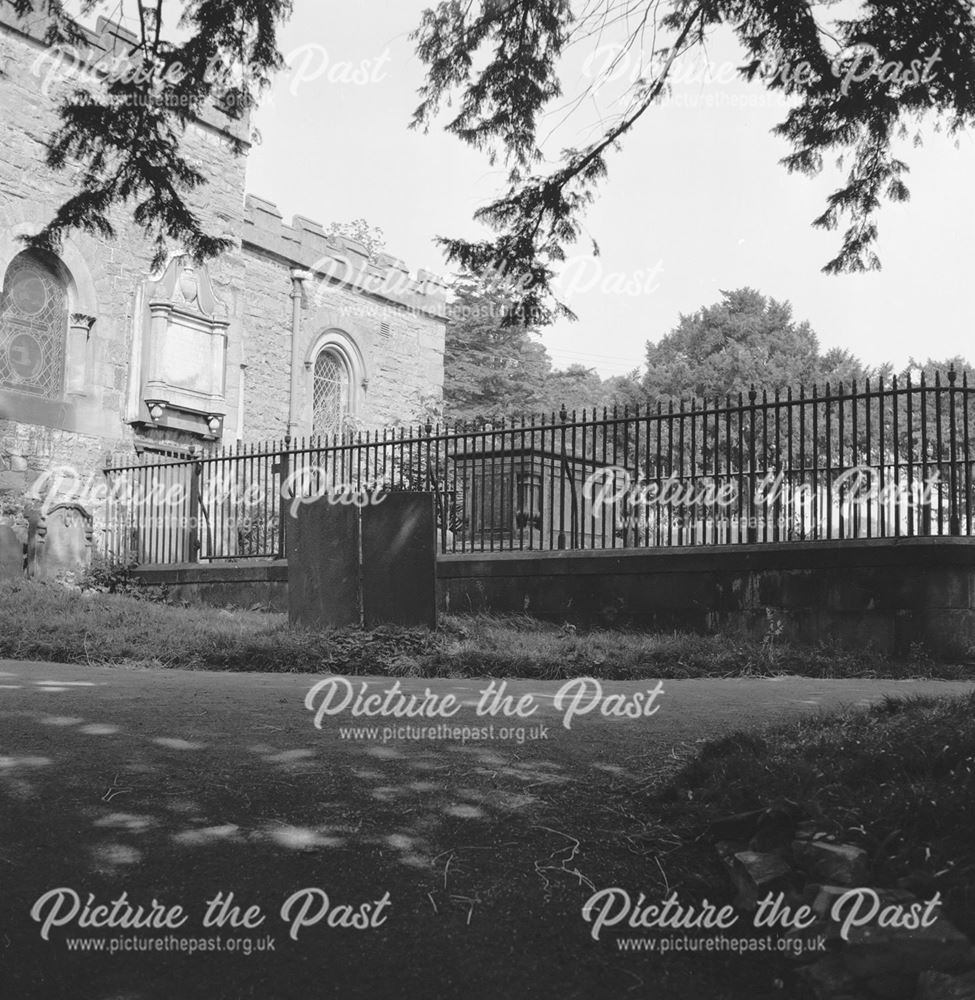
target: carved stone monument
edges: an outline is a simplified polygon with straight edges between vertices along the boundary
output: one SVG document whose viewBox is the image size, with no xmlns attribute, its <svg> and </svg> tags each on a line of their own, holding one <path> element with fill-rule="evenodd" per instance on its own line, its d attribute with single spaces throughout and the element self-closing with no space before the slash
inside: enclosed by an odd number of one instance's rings
<svg viewBox="0 0 975 1000">
<path fill-rule="evenodd" d="M 92 519 L 84 508 L 77 504 L 63 503 L 53 507 L 45 513 L 32 513 L 29 517 L 29 528 L 27 562 L 28 574 L 32 579 L 53 581 L 68 574 L 81 574 L 90 563 L 92 543 Z"/>
</svg>

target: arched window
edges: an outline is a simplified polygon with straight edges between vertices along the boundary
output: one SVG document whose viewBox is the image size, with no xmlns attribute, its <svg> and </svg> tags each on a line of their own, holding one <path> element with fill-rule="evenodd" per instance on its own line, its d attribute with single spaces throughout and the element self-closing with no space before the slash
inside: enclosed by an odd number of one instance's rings
<svg viewBox="0 0 975 1000">
<path fill-rule="evenodd" d="M 350 372 L 343 358 L 335 351 L 326 348 L 317 355 L 314 365 L 313 388 L 313 433 L 324 437 L 342 433 L 350 413 Z"/>
<path fill-rule="evenodd" d="M 47 397 L 60 397 L 64 391 L 65 350 L 68 325 L 68 293 L 66 283 L 52 260 L 28 250 L 14 258 L 7 269 L 0 298 L 0 386 Z"/>
</svg>

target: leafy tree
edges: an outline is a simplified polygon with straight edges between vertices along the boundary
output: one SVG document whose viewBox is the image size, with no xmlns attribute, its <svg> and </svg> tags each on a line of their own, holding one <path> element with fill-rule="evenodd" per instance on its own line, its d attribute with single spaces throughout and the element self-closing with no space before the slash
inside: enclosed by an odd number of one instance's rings
<svg viewBox="0 0 975 1000">
<path fill-rule="evenodd" d="M 565 0 L 443 0 L 423 14 L 416 36 L 418 54 L 429 70 L 413 124 L 426 128 L 446 105 L 457 108 L 446 129 L 509 166 L 508 190 L 477 214 L 496 229 L 496 238 L 478 241 L 442 240 L 451 260 L 469 273 L 500 272 L 516 279 L 521 309 L 508 312 L 506 321 L 540 324 L 569 309 L 554 300 L 550 287 L 554 265 L 565 259 L 565 248 L 581 236 L 584 215 L 608 169 L 608 156 L 665 93 L 674 61 L 693 49 L 703 50 L 711 33 L 721 26 L 731 28 L 743 51 L 742 75 L 790 98 L 790 108 L 777 132 L 792 145 L 784 164 L 788 170 L 816 175 L 829 155 L 846 156 L 848 176 L 814 224 L 827 229 L 847 225 L 841 247 L 825 269 L 830 272 L 875 269 L 876 216 L 883 200 L 905 200 L 907 164 L 893 154 L 894 140 L 926 117 L 954 132 L 970 125 L 975 114 L 975 27 L 970 0 L 916 0 L 912 3 L 863 0 L 852 17 L 834 0 L 600 0 L 584 6 Z M 74 191 L 31 244 L 53 250 L 68 231 L 78 228 L 111 238 L 110 208 L 131 202 L 134 219 L 154 241 L 157 264 L 164 259 L 167 239 L 180 242 L 202 260 L 226 249 L 227 239 L 207 233 L 186 198 L 206 180 L 181 152 L 187 123 L 214 99 L 230 114 L 243 120 L 283 61 L 277 46 L 278 29 L 292 11 L 292 0 L 159 0 L 139 3 L 139 37 L 129 55 L 144 68 L 90 92 L 77 89 L 61 103 L 59 125 L 48 141 L 47 165 L 59 170 L 78 160 L 84 165 Z M 538 128 L 543 115 L 561 95 L 560 62 L 568 47 L 598 36 L 600 28 L 628 18 L 634 27 L 628 46 L 653 38 L 652 72 L 633 83 L 626 106 L 591 144 L 565 150 L 552 170 L 545 172 Z M 81 31 L 62 0 L 10 0 L 18 16 L 47 15 L 51 44 L 77 42 Z M 82 14 L 96 9 L 100 0 L 81 0 Z"/>
<path fill-rule="evenodd" d="M 922 372 L 928 384 L 934 384 L 936 376 L 940 376 L 942 383 L 946 383 L 946 375 L 953 368 L 957 373 L 957 385 L 961 386 L 963 377 L 967 375 L 969 385 L 975 388 L 975 367 L 961 355 L 956 355 L 941 362 L 930 358 L 923 362 L 911 357 L 901 371 L 896 373 L 901 383 L 905 384 L 909 375 L 914 385 L 918 385 Z"/>
<path fill-rule="evenodd" d="M 682 317 L 676 327 L 657 344 L 647 343 L 647 366 L 642 388 L 651 412 L 660 409 L 666 454 L 673 452 L 677 467 L 696 462 L 701 469 L 721 468 L 725 473 L 749 469 L 752 454 L 758 470 L 782 469 L 791 453 L 794 464 L 809 464 L 814 453 L 822 461 L 828 453 L 835 464 L 841 454 L 851 455 L 857 445 L 862 455 L 863 422 L 842 424 L 835 419 L 836 404 L 828 406 L 834 419 L 813 421 L 811 404 L 799 405 L 801 385 L 809 397 L 814 385 L 822 396 L 828 383 L 831 393 L 850 392 L 854 378 L 862 392 L 865 377 L 877 375 L 849 353 L 837 348 L 822 354 L 817 337 L 808 322 L 796 322 L 791 306 L 748 288 L 722 292 L 722 301 Z M 701 401 L 724 412 L 721 418 L 701 418 Z M 655 474 L 669 475 L 673 468 L 658 456 L 653 466 Z M 757 407 L 751 408 L 750 390 L 755 387 Z M 695 441 L 695 455 L 689 453 L 690 441 Z M 866 405 L 860 405 L 860 417 L 865 416 Z M 790 390 L 795 403 L 787 403 Z"/>
<path fill-rule="evenodd" d="M 428 74 L 413 125 L 426 128 L 446 105 L 454 109 L 446 130 L 509 167 L 507 191 L 477 213 L 498 235 L 485 240 L 442 239 L 451 260 L 476 273 L 488 268 L 519 277 L 531 312 L 570 313 L 550 295 L 554 266 L 565 259 L 565 247 L 580 238 L 585 213 L 608 169 L 608 155 L 664 94 L 674 62 L 691 50 L 703 51 L 710 35 L 721 26 L 731 29 L 743 53 L 741 75 L 789 98 L 789 110 L 776 132 L 792 146 L 783 163 L 788 170 L 817 175 L 828 156 L 845 157 L 847 176 L 814 224 L 829 231 L 846 224 L 840 249 L 824 268 L 829 273 L 875 269 L 881 265 L 872 249 L 877 235 L 876 216 L 883 200 L 904 201 L 910 196 L 904 181 L 909 166 L 894 154 L 895 141 L 926 118 L 955 132 L 972 124 L 975 114 L 975 21 L 970 0 L 918 0 L 912 3 L 863 0 L 851 16 L 834 0 L 638 0 L 634 3 L 605 0 L 583 6 L 564 0 L 474 0 L 465 4 L 444 0 L 425 12 L 415 37 Z M 583 147 L 564 150 L 553 169 L 545 171 L 538 131 L 542 116 L 563 93 L 558 64 L 566 50 L 619 20 L 634 25 L 624 51 L 652 42 L 651 72 L 632 84 L 624 110 L 606 121 L 601 135 Z"/>
<path fill-rule="evenodd" d="M 646 344 L 646 371 L 643 381 L 644 394 L 653 402 L 684 398 L 713 399 L 748 392 L 752 386 L 771 391 L 806 385 L 862 379 L 868 372 L 860 362 L 846 351 L 835 348 L 822 355 L 816 335 L 807 322 L 796 323 L 790 305 L 765 297 L 751 288 L 722 292 L 722 301 L 680 318 L 678 325 L 657 344 Z"/>
<path fill-rule="evenodd" d="M 479 423 L 532 415 L 547 419 L 564 408 L 581 418 L 581 410 L 637 401 L 640 390 L 637 373 L 604 381 L 594 370 L 575 364 L 565 369 L 554 369 L 549 354 L 533 327 L 505 322 L 515 305 L 511 291 L 501 282 L 463 277 L 455 287 L 455 298 L 450 305 L 445 354 L 444 411 L 449 420 Z"/>
<path fill-rule="evenodd" d="M 621 407 L 644 401 L 637 371 L 625 376 L 618 376 L 603 380 L 596 371 L 579 364 L 572 364 L 567 369 L 551 371 L 546 379 L 544 390 L 544 411 L 558 413 L 563 406 L 569 414 L 575 411 L 577 419 L 581 419 L 583 410 L 590 412 L 594 409 L 601 412 L 603 408 Z"/>
<path fill-rule="evenodd" d="M 632 408 L 645 402 L 645 396 L 642 385 L 642 378 L 639 368 L 635 368 L 624 375 L 611 377 L 604 382 L 604 389 L 609 405 Z"/>
<path fill-rule="evenodd" d="M 169 240 L 181 243 L 198 259 L 212 258 L 230 247 L 229 239 L 208 232 L 186 199 L 207 180 L 188 160 L 182 147 L 186 127 L 207 106 L 215 102 L 231 119 L 243 122 L 283 61 L 277 46 L 277 30 L 292 11 L 292 0 L 156 0 L 137 4 L 139 19 L 136 44 L 126 54 L 132 71 L 111 74 L 100 88 L 75 87 L 60 103 L 58 127 L 48 140 L 47 165 L 55 170 L 70 169 L 75 160 L 83 165 L 74 190 L 41 232 L 27 241 L 36 248 L 56 251 L 64 235 L 75 228 L 112 239 L 111 208 L 131 202 L 133 218 L 155 244 L 154 266 L 164 263 Z M 85 35 L 77 19 L 68 14 L 63 0 L 10 0 L 19 17 L 41 14 L 47 17 L 46 41 L 49 45 L 85 48 Z M 100 0 L 81 0 L 82 16 L 99 8 Z M 232 151 L 241 155 L 245 143 L 235 138 Z"/>
<path fill-rule="evenodd" d="M 444 410 L 448 420 L 460 422 L 485 422 L 532 413 L 543 409 L 545 402 L 545 381 L 552 368 L 548 352 L 531 328 L 503 322 L 513 305 L 505 292 L 465 275 L 455 286 L 455 297 L 449 306 L 445 350 Z"/>
<path fill-rule="evenodd" d="M 326 230 L 328 236 L 332 237 L 339 236 L 346 237 L 363 244 L 368 252 L 369 260 L 374 262 L 385 249 L 385 236 L 383 231 L 380 227 L 372 226 L 362 217 L 348 222 L 332 222 Z"/>
<path fill-rule="evenodd" d="M 967 432 L 970 440 L 975 440 L 975 405 L 965 405 L 962 389 L 975 389 L 975 368 L 961 355 L 939 361 L 929 359 L 923 363 L 911 358 L 903 369 L 895 374 L 899 391 L 897 399 L 897 441 L 902 458 L 911 457 L 922 460 L 947 460 L 951 455 L 950 426 L 950 403 L 954 397 L 956 424 L 956 445 L 960 445 L 966 430 L 965 416 L 967 412 Z M 888 404 L 882 417 L 888 442 L 895 441 L 893 407 Z M 937 426 L 939 409 L 941 414 L 942 431 L 938 450 Z M 927 436 L 923 436 L 922 409 L 925 413 Z M 952 393 L 951 372 L 954 372 L 954 393 Z M 885 384 L 890 388 L 894 383 L 887 377 Z M 913 393 L 905 392 L 909 387 Z"/>
<path fill-rule="evenodd" d="M 607 400 L 604 383 L 596 371 L 581 364 L 572 364 L 568 368 L 551 372 L 546 380 L 544 395 L 546 411 L 558 413 L 563 406 L 568 412 L 606 405 Z"/>
</svg>

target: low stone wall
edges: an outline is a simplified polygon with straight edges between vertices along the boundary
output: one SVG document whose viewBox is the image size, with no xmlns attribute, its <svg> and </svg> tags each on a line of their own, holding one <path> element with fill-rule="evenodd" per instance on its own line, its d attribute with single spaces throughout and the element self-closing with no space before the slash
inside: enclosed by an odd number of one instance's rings
<svg viewBox="0 0 975 1000">
<path fill-rule="evenodd" d="M 886 652 L 909 652 L 913 643 L 922 643 L 935 655 L 966 656 L 975 641 L 975 540 L 956 538 L 918 538 L 621 551 L 517 553 L 442 556 L 438 568 L 444 610 L 455 612 L 522 612 L 549 619 L 709 631 L 719 628 L 765 634 L 771 623 L 784 638 L 811 643 L 828 638 L 853 647 L 871 644 Z"/>
<path fill-rule="evenodd" d="M 526 613 L 540 618 L 584 624 L 627 625 L 706 632 L 720 628 L 763 635 L 775 627 L 784 639 L 814 643 L 828 638 L 853 647 L 871 644 L 883 651 L 907 654 L 917 642 L 935 655 L 968 658 L 975 643 L 975 540 L 956 538 L 917 538 L 629 551 L 490 553 L 439 556 L 437 569 L 440 606 L 446 612 Z M 140 575 L 145 585 L 167 585 L 174 597 L 214 604 L 248 606 L 257 604 L 287 610 L 287 565 L 286 561 L 145 568 Z"/>
<path fill-rule="evenodd" d="M 141 584 L 148 587 L 164 587 L 173 599 L 216 606 L 254 607 L 286 613 L 288 609 L 288 570 L 286 561 L 254 560 L 240 563 L 187 564 L 171 566 L 144 567 L 136 572 Z"/>
</svg>

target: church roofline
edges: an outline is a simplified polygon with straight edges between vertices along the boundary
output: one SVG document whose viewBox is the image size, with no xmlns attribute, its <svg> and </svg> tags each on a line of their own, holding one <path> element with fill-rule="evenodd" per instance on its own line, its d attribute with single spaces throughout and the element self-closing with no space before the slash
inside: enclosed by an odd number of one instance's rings
<svg viewBox="0 0 975 1000">
<path fill-rule="evenodd" d="M 446 316 L 446 284 L 443 278 L 429 271 L 419 269 L 414 277 L 403 261 L 388 254 L 379 254 L 375 263 L 369 261 L 367 248 L 357 241 L 341 236 L 329 237 L 321 224 L 296 214 L 288 225 L 275 204 L 254 195 L 246 195 L 242 242 L 275 256 L 334 284 L 347 286 L 359 292 L 442 319 Z"/>
</svg>

